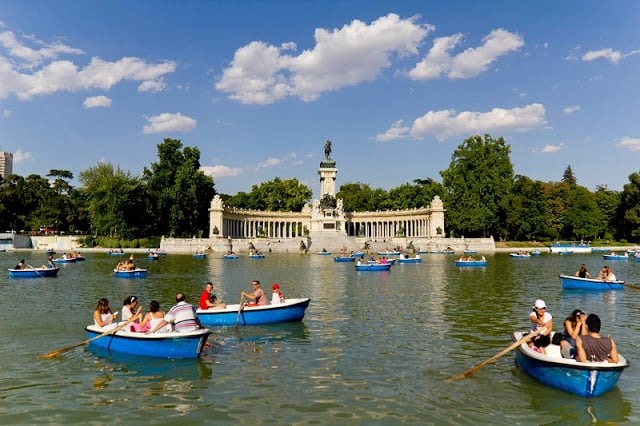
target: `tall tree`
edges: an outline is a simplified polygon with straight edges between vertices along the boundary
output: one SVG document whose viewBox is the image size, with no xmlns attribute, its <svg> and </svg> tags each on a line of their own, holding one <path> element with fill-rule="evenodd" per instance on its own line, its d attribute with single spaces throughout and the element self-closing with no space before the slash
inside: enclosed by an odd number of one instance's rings
<svg viewBox="0 0 640 426">
<path fill-rule="evenodd" d="M 505 225 L 505 220 L 514 177 L 513 167 L 510 158 L 510 148 L 505 142 L 503 138 L 494 139 L 489 135 L 480 136 L 476 135 L 465 140 L 454 152 L 448 169 L 440 172 L 443 179 L 443 185 L 446 191 L 445 205 L 450 206 L 447 219 L 450 228 L 459 235 L 476 236 L 501 235 L 506 234 Z"/>
<path fill-rule="evenodd" d="M 563 174 L 562 182 L 566 183 L 574 187 L 577 183 L 577 178 L 576 178 L 570 165 L 568 165 Z"/>
<path fill-rule="evenodd" d="M 622 219 L 621 224 L 622 229 L 618 231 L 621 238 L 637 241 L 640 239 L 640 173 L 632 173 L 629 177 L 629 183 L 625 184 L 621 196 L 620 211 L 619 215 Z"/>
<path fill-rule="evenodd" d="M 136 178 L 107 162 L 100 162 L 95 166 L 81 172 L 79 177 L 83 185 L 81 190 L 87 201 L 87 208 L 92 230 L 95 234 L 126 239 L 134 239 L 148 234 L 150 221 L 148 197 L 144 183 Z"/>
<path fill-rule="evenodd" d="M 518 175 L 515 180 L 510 201 L 510 205 L 506 219 L 506 225 L 509 239 L 520 240 L 535 240 L 545 237 L 548 226 L 548 215 L 546 211 L 541 182 L 534 182 L 530 178 Z"/>
<path fill-rule="evenodd" d="M 181 152 L 182 145 L 181 141 L 167 138 L 158 146 L 158 162 L 152 163 L 149 169 L 144 168 L 143 177 L 154 200 L 154 205 L 156 233 L 178 237 L 186 237 L 194 235 L 201 235 L 208 230 L 208 209 L 215 192 L 213 179 L 203 173 L 200 169 L 200 152 L 198 148 L 185 147 Z"/>
</svg>

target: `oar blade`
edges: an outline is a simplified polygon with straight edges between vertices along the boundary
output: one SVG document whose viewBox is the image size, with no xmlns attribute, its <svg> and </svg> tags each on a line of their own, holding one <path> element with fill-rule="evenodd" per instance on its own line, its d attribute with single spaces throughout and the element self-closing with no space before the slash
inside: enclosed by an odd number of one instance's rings
<svg viewBox="0 0 640 426">
<path fill-rule="evenodd" d="M 493 362 L 499 358 L 517 348 L 522 344 L 530 341 L 536 336 L 546 330 L 546 327 L 542 327 L 534 332 L 528 334 L 512 344 L 508 347 L 502 350 L 486 360 L 458 375 L 448 378 L 447 381 L 451 382 L 466 378 L 474 374 L 479 370 L 485 366 Z"/>
</svg>

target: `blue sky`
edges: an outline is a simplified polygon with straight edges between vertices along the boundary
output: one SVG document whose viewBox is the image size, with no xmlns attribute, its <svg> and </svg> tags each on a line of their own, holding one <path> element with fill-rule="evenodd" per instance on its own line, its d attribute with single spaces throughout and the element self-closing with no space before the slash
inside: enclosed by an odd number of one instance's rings
<svg viewBox="0 0 640 426">
<path fill-rule="evenodd" d="M 385 190 L 419 178 L 441 180 L 439 172 L 449 167 L 453 150 L 471 135 L 488 133 L 505 139 L 511 147 L 515 173 L 546 181 L 558 181 L 569 164 L 580 184 L 593 190 L 600 184 L 619 191 L 640 165 L 640 30 L 640 2 L 634 1 L 358 1 L 84 1 L 0 0 L 0 150 L 14 152 L 14 173 L 46 175 L 50 169 L 68 169 L 75 175 L 105 160 L 136 176 L 157 158 L 157 146 L 165 138 L 180 139 L 185 146 L 199 147 L 203 169 L 214 177 L 217 192 L 233 194 L 275 177 L 300 179 L 319 196 L 318 169 L 325 140 L 330 139 L 339 171 L 337 185 L 358 181 Z"/>
</svg>

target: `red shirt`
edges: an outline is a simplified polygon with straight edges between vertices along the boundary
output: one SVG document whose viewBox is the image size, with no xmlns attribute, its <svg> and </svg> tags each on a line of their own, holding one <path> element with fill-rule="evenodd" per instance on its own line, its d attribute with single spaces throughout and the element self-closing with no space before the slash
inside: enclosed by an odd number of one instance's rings
<svg viewBox="0 0 640 426">
<path fill-rule="evenodd" d="M 209 300 L 210 293 L 205 290 L 204 289 L 200 296 L 199 303 L 199 307 L 202 309 L 208 309 L 207 301 Z"/>
</svg>

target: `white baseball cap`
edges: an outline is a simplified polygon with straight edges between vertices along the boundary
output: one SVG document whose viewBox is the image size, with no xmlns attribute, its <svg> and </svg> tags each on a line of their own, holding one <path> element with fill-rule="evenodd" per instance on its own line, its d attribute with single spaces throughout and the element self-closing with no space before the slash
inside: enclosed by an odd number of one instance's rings
<svg viewBox="0 0 640 426">
<path fill-rule="evenodd" d="M 545 308 L 546 308 L 546 304 L 545 304 L 544 300 L 540 299 L 537 299 L 532 307 L 540 309 Z"/>
</svg>

